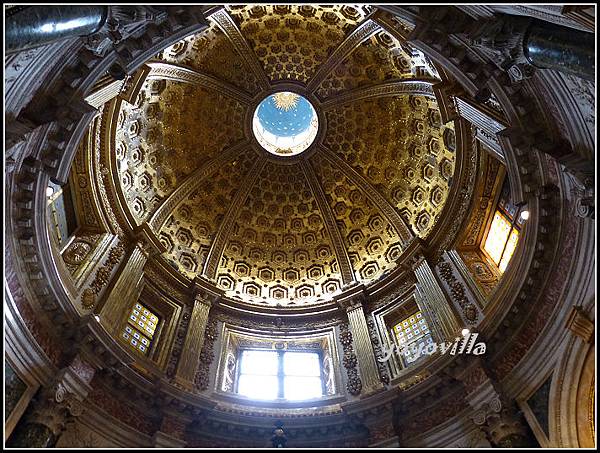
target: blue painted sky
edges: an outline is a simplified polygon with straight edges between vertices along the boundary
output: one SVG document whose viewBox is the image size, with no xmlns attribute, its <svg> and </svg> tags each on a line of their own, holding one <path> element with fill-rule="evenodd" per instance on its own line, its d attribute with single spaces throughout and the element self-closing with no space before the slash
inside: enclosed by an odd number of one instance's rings
<svg viewBox="0 0 600 453">
<path fill-rule="evenodd" d="M 313 113 L 312 107 L 306 99 L 300 95 L 296 107 L 287 111 L 276 107 L 273 96 L 271 95 L 261 102 L 258 109 L 257 116 L 262 126 L 269 132 L 275 135 L 283 137 L 290 137 L 301 133 L 305 131 L 309 128 Z"/>
</svg>

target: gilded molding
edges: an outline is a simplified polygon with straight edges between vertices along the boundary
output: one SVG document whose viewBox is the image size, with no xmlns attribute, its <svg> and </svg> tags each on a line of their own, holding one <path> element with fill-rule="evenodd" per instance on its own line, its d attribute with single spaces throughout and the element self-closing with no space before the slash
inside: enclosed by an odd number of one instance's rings
<svg viewBox="0 0 600 453">
<path fill-rule="evenodd" d="M 344 285 L 351 283 L 356 281 L 354 275 L 348 253 L 339 230 L 336 224 L 335 218 L 327 201 L 322 187 L 318 180 L 310 163 L 304 161 L 300 164 L 319 207 L 320 214 L 322 215 L 334 248 L 338 263 L 340 267 L 340 271 Z"/>
<path fill-rule="evenodd" d="M 434 82 L 426 80 L 411 79 L 384 83 L 374 86 L 363 88 L 359 88 L 337 95 L 322 103 L 322 109 L 326 111 L 333 109 L 345 104 L 361 100 L 371 99 L 375 99 L 383 97 L 403 95 L 420 95 L 434 98 L 435 96 L 432 86 Z"/>
<path fill-rule="evenodd" d="M 269 89 L 270 83 L 267 76 L 258 59 L 230 15 L 224 7 L 212 14 L 209 18 L 215 21 L 229 39 L 236 50 L 244 59 L 248 66 L 263 89 Z"/>
<path fill-rule="evenodd" d="M 242 149 L 248 146 L 247 142 L 243 141 L 227 149 L 197 169 L 182 182 L 156 210 L 151 216 L 148 222 L 149 226 L 157 233 L 161 230 L 165 222 L 178 205 L 190 195 L 204 181 L 225 164 L 238 155 Z"/>
<path fill-rule="evenodd" d="M 354 30 L 330 55 L 326 62 L 320 66 L 318 70 L 308 82 L 306 89 L 310 91 L 316 90 L 319 86 L 334 69 L 339 64 L 358 46 L 382 29 L 376 22 L 371 19 L 367 19 L 359 25 Z"/>
<path fill-rule="evenodd" d="M 217 92 L 234 99 L 242 104 L 246 105 L 250 104 L 252 100 L 250 96 L 243 91 L 232 85 L 208 74 L 204 74 L 192 69 L 177 64 L 160 62 L 150 62 L 146 64 L 151 68 L 147 78 L 148 80 L 157 79 L 162 79 L 202 86 L 204 88 Z"/>
<path fill-rule="evenodd" d="M 331 163 L 337 166 L 346 176 L 349 179 L 360 188 L 364 193 L 380 210 L 386 216 L 398 233 L 405 246 L 414 239 L 414 235 L 410 229 L 396 210 L 368 181 L 343 160 L 324 146 L 320 146 L 320 154 Z"/>
<path fill-rule="evenodd" d="M 211 280 L 215 277 L 216 271 L 231 230 L 234 221 L 249 191 L 267 162 L 267 158 L 261 157 L 255 161 L 253 166 L 244 179 L 236 193 L 216 233 L 206 258 L 202 275 Z"/>
</svg>

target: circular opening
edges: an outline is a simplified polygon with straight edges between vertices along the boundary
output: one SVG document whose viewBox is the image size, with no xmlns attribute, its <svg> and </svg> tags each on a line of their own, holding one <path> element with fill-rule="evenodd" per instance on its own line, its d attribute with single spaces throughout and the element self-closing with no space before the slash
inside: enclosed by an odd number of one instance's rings
<svg viewBox="0 0 600 453">
<path fill-rule="evenodd" d="M 293 156 L 302 153 L 313 143 L 318 131 L 318 120 L 316 112 L 311 103 L 304 97 L 295 93 L 283 91 L 268 96 L 259 104 L 254 113 L 253 122 L 253 131 L 257 140 L 264 149 L 277 156 Z"/>
</svg>

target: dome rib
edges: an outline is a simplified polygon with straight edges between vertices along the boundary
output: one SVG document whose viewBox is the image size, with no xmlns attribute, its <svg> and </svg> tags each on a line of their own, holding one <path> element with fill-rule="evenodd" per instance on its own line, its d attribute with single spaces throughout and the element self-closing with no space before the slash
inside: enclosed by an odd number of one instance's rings
<svg viewBox="0 0 600 453">
<path fill-rule="evenodd" d="M 249 105 L 252 100 L 248 94 L 229 83 L 210 75 L 202 73 L 198 71 L 185 66 L 171 63 L 157 62 L 149 62 L 150 71 L 147 77 L 148 80 L 156 79 L 167 80 L 201 86 L 212 90 L 225 96 L 232 98 L 245 105 Z"/>
<path fill-rule="evenodd" d="M 306 159 L 299 163 L 308 182 L 319 209 L 332 243 L 334 247 L 334 251 L 336 255 L 343 284 L 347 285 L 356 281 L 352 268 L 351 262 L 341 234 L 337 226 L 335 217 L 325 197 L 325 193 L 311 165 Z"/>
<path fill-rule="evenodd" d="M 224 33 L 231 42 L 233 46 L 245 61 L 247 65 L 251 70 L 258 81 L 262 89 L 267 90 L 270 88 L 270 83 L 266 73 L 258 58 L 226 9 L 224 7 L 217 11 L 208 18 L 214 20 L 217 25 Z"/>
<path fill-rule="evenodd" d="M 234 221 L 245 199 L 268 160 L 266 157 L 259 157 L 244 178 L 231 203 L 220 225 L 216 232 L 205 261 L 202 273 L 203 276 L 209 279 L 215 279 L 217 268 L 222 255 Z"/>
<path fill-rule="evenodd" d="M 315 74 L 308 82 L 306 89 L 310 92 L 314 91 L 327 77 L 335 68 L 339 64 L 363 42 L 368 39 L 376 33 L 381 30 L 380 26 L 371 19 L 367 19 L 356 27 L 333 52 L 325 62 L 320 66 Z"/>
<path fill-rule="evenodd" d="M 321 105 L 322 110 L 326 113 L 331 110 L 349 103 L 353 102 L 390 96 L 407 95 L 420 95 L 435 98 L 432 85 L 439 80 L 423 79 L 407 79 L 397 81 L 389 82 L 367 87 L 362 87 L 341 93 L 323 102 Z"/>
<path fill-rule="evenodd" d="M 186 178 L 186 180 L 173 191 L 155 211 L 151 216 L 148 222 L 149 226 L 156 232 L 160 231 L 166 221 L 180 203 L 186 199 L 209 177 L 217 170 L 228 163 L 242 152 L 250 144 L 245 140 L 228 148 L 198 168 Z"/>
<path fill-rule="evenodd" d="M 369 198 L 386 217 L 398 233 L 401 239 L 405 245 L 414 239 L 414 235 L 393 205 L 372 186 L 369 182 L 342 159 L 332 152 L 326 147 L 321 145 L 319 154 L 337 168 Z"/>
</svg>

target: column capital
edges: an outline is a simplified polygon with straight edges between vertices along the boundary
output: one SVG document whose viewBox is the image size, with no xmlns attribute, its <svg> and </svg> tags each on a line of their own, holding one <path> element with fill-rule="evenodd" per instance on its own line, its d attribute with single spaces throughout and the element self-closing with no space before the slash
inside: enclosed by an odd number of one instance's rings
<svg viewBox="0 0 600 453">
<path fill-rule="evenodd" d="M 210 283 L 205 279 L 200 276 L 196 276 L 192 283 L 192 293 L 194 296 L 194 300 L 199 301 L 209 306 L 209 307 L 213 305 L 218 303 L 224 295 L 224 291 L 218 288 L 215 288 L 213 284 Z"/>
<path fill-rule="evenodd" d="M 508 397 L 497 382 L 488 378 L 476 389 L 468 394 L 466 399 L 468 403 L 474 410 L 471 419 L 486 435 L 494 447 L 524 447 L 531 446 L 528 431 L 525 423 L 521 416 L 514 400 Z"/>
<path fill-rule="evenodd" d="M 573 306 L 566 322 L 566 328 L 572 331 L 577 336 L 583 339 L 585 343 L 589 343 L 593 340 L 594 324 L 582 307 L 578 306 Z"/>
<path fill-rule="evenodd" d="M 165 246 L 159 241 L 157 236 L 148 223 L 145 222 L 134 229 L 133 237 L 136 242 L 136 246 L 139 246 L 144 253 L 148 256 L 159 255 L 167 251 L 166 250 Z"/>
<path fill-rule="evenodd" d="M 366 291 L 364 285 L 360 284 L 351 287 L 335 298 L 340 308 L 341 308 L 347 312 L 349 312 L 359 308 L 362 308 L 366 302 L 367 298 Z"/>
</svg>

